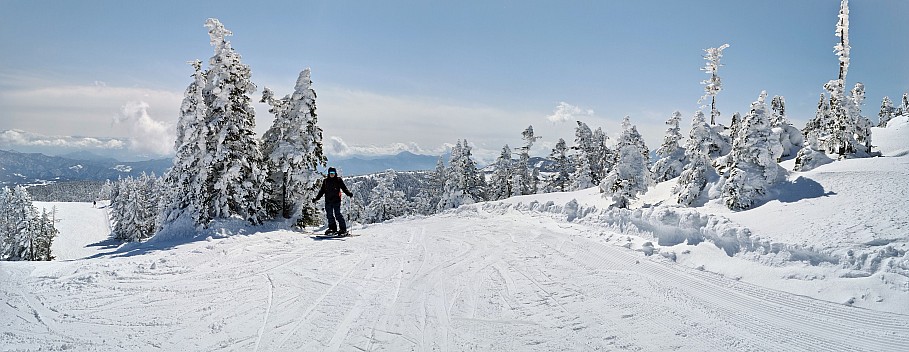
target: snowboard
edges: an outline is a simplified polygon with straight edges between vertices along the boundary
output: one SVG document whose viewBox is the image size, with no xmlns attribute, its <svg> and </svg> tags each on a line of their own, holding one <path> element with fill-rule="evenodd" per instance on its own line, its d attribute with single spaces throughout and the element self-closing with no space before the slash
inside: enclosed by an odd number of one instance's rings
<svg viewBox="0 0 909 352">
<path fill-rule="evenodd" d="M 311 234 L 311 238 L 319 240 L 334 239 L 345 239 L 343 238 L 357 236 L 349 232 L 343 235 L 331 234 L 317 233 Z"/>
</svg>

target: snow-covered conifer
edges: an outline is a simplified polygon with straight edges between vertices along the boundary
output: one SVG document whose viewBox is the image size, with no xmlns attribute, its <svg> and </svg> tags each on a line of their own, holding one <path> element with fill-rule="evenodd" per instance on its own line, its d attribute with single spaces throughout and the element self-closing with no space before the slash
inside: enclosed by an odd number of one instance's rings
<svg viewBox="0 0 909 352">
<path fill-rule="evenodd" d="M 885 128 L 889 122 L 894 116 L 896 109 L 895 109 L 891 100 L 887 95 L 882 100 L 881 107 L 879 113 L 879 122 L 877 127 Z"/>
<path fill-rule="evenodd" d="M 276 116 L 272 126 L 263 136 L 262 152 L 268 166 L 270 186 L 266 188 L 271 191 L 267 202 L 285 218 L 295 218 L 300 226 L 316 225 L 320 214 L 308 200 L 314 197 L 317 190 L 316 186 L 321 177 L 317 172 L 317 168 L 326 166 L 326 158 L 322 153 L 322 129 L 317 125 L 316 104 L 315 106 L 316 93 L 312 88 L 311 73 L 309 67 L 300 73 L 293 94 L 280 99 L 275 99 L 271 90 L 264 88 L 262 101 L 267 103 L 272 107 L 269 111 Z"/>
<path fill-rule="evenodd" d="M 631 199 L 636 198 L 638 194 L 646 192 L 650 182 L 650 172 L 648 168 L 649 152 L 635 126 L 631 124 L 630 117 L 626 116 L 623 122 L 623 132 L 616 147 L 617 152 L 615 164 L 600 184 L 600 189 L 604 197 L 609 197 L 614 201 L 614 205 L 620 208 L 627 208 Z"/>
<path fill-rule="evenodd" d="M 862 112 L 862 106 L 864 105 L 865 95 L 864 85 L 859 81 L 850 92 L 849 101 L 851 103 L 848 110 L 854 123 L 855 129 L 855 139 L 857 144 L 856 149 L 863 150 L 865 154 L 870 154 L 872 147 L 871 131 L 872 123 Z"/>
<path fill-rule="evenodd" d="M 602 169 L 597 166 L 602 164 L 597 159 L 596 147 L 594 142 L 593 133 L 585 123 L 581 121 L 577 121 L 578 126 L 575 131 L 575 145 L 571 148 L 575 151 L 574 156 L 574 164 L 578 166 L 572 177 L 574 188 L 579 189 L 588 188 L 597 185 L 602 176 Z"/>
<path fill-rule="evenodd" d="M 841 158 L 845 155 L 855 153 L 855 146 L 857 143 L 855 139 L 856 123 L 850 111 L 849 103 L 845 94 L 842 80 L 831 80 L 825 86 L 830 95 L 829 116 L 822 136 L 824 140 L 821 143 L 821 148 L 829 154 L 838 154 Z"/>
<path fill-rule="evenodd" d="M 394 181 L 397 174 L 392 170 L 388 170 L 377 178 L 377 184 L 370 192 L 368 204 L 365 207 L 365 220 L 370 223 L 381 222 L 399 216 L 404 215 L 407 211 L 407 206 L 403 192 L 399 190 L 395 190 Z"/>
<path fill-rule="evenodd" d="M 780 96 L 774 96 L 771 101 L 771 108 L 772 114 L 770 119 L 770 123 L 771 127 L 777 127 L 789 124 L 788 118 L 786 117 L 785 108 L 785 101 L 784 97 Z"/>
<path fill-rule="evenodd" d="M 571 188 L 576 190 L 589 188 L 595 186 L 593 175 L 589 161 L 589 160 L 584 153 L 578 150 L 572 157 L 576 166 L 575 172 L 571 176 L 572 187 Z"/>
<path fill-rule="evenodd" d="M 717 75 L 719 67 L 723 66 L 720 62 L 723 54 L 723 50 L 729 47 L 729 44 L 724 44 L 719 47 L 704 49 L 705 53 L 704 58 L 707 62 L 705 66 L 702 70 L 706 72 L 711 78 L 700 82 L 705 85 L 705 95 L 700 99 L 702 101 L 710 97 L 711 101 L 710 125 L 716 125 L 716 118 L 719 117 L 720 113 L 716 108 L 715 99 L 716 95 L 722 90 L 722 83 L 720 77 Z"/>
<path fill-rule="evenodd" d="M 709 173 L 714 172 L 708 156 L 708 152 L 712 139 L 710 134 L 713 130 L 707 123 L 702 111 L 697 111 L 692 119 L 692 125 L 686 145 L 685 150 L 685 156 L 688 161 L 678 179 L 673 191 L 676 196 L 678 203 L 687 206 L 693 204 L 700 196 L 708 181 Z"/>
<path fill-rule="evenodd" d="M 815 117 L 808 121 L 803 131 L 806 140 L 805 145 L 817 150 L 823 150 L 821 144 L 821 138 L 824 134 L 825 129 L 829 122 L 830 116 L 830 107 L 826 95 L 822 93 L 817 106 Z"/>
<path fill-rule="evenodd" d="M 38 236 L 35 230 L 35 224 L 39 216 L 25 187 L 19 185 L 11 189 L 4 187 L 0 193 L 0 232 L 0 260 L 37 260 L 36 250 L 40 251 L 36 242 Z"/>
<path fill-rule="evenodd" d="M 11 196 L 11 192 L 8 187 L 0 188 L 0 260 L 7 260 L 11 257 L 13 240 L 12 235 L 12 214 L 10 200 Z"/>
<path fill-rule="evenodd" d="M 774 135 L 778 137 L 779 143 L 782 149 L 781 157 L 787 157 L 795 155 L 804 145 L 804 137 L 801 131 L 794 127 L 788 119 L 785 112 L 785 99 L 781 96 L 774 96 L 771 102 L 771 111 L 770 124 Z"/>
<path fill-rule="evenodd" d="M 570 175 L 572 170 L 572 167 L 570 159 L 568 155 L 568 148 L 564 139 L 560 138 L 551 152 L 550 157 L 555 163 L 555 171 L 549 183 L 549 189 L 563 192 L 569 190 Z"/>
<path fill-rule="evenodd" d="M 469 204 L 484 200 L 484 194 L 485 182 L 482 176 L 476 168 L 475 162 L 472 158 L 471 148 L 466 139 L 463 141 L 458 141 L 456 145 L 452 150 L 446 179 L 437 209 L 441 211 L 448 209 L 456 208 L 462 205 Z"/>
<path fill-rule="evenodd" d="M 496 160 L 490 182 L 489 195 L 491 200 L 498 200 L 508 198 L 516 194 L 513 188 L 514 161 L 512 159 L 512 152 L 509 146 L 505 144 L 500 155 Z"/>
<path fill-rule="evenodd" d="M 654 182 L 662 182 L 676 177 L 680 175 L 686 162 L 685 151 L 678 143 L 682 138 L 679 126 L 681 115 L 680 111 L 675 111 L 666 122 L 668 127 L 662 144 L 656 153 L 659 159 L 653 166 L 651 170 Z"/>
<path fill-rule="evenodd" d="M 194 225 L 203 225 L 203 214 L 207 214 L 209 210 L 208 203 L 202 200 L 210 199 L 209 188 L 203 186 L 210 165 L 211 159 L 206 146 L 208 130 L 205 123 L 207 110 L 202 92 L 205 84 L 205 76 L 201 69 L 201 62 L 197 60 L 191 63 L 194 69 L 193 82 L 187 87 L 181 107 L 177 130 L 177 138 L 175 142 L 175 154 L 172 167 L 165 174 L 163 180 L 162 210 L 158 220 L 161 229 L 165 228 L 183 216 L 189 217 Z"/>
<path fill-rule="evenodd" d="M 240 56 L 226 39 L 231 33 L 216 19 L 208 19 L 206 23 L 214 50 L 214 55 L 209 61 L 209 70 L 205 73 L 206 83 L 202 93 L 207 106 L 206 121 L 209 131 L 206 143 L 207 155 L 211 157 L 210 170 L 203 185 L 211 191 L 211 199 L 202 200 L 211 204 L 210 218 L 226 218 L 236 215 L 258 225 L 267 215 L 263 204 L 266 192 L 266 184 L 267 172 L 258 144 L 255 131 L 255 118 L 250 96 L 255 90 L 255 86 L 250 80 L 251 73 L 249 67 L 241 62 Z"/>
<path fill-rule="evenodd" d="M 909 93 L 904 93 L 903 97 L 902 98 L 902 103 L 899 109 L 899 114 L 897 115 L 909 117 Z"/>
<path fill-rule="evenodd" d="M 616 156 L 613 150 L 607 145 L 609 138 L 600 126 L 597 129 L 593 131 L 592 146 L 591 169 L 594 170 L 597 179 L 602 179 L 612 168 L 616 159 Z"/>
<path fill-rule="evenodd" d="M 777 161 L 782 153 L 782 149 L 770 126 L 769 113 L 765 102 L 767 93 L 763 91 L 756 102 L 752 103 L 751 111 L 744 118 L 742 122 L 742 131 L 733 142 L 733 149 L 731 155 L 731 168 L 723 187 L 723 196 L 724 202 L 730 209 L 741 210 L 749 208 L 760 196 L 764 195 L 771 184 L 776 183 L 781 172 Z"/>
<path fill-rule="evenodd" d="M 533 127 L 529 125 L 522 133 L 522 138 L 524 143 L 518 150 L 518 160 L 514 163 L 513 182 L 514 184 L 512 188 L 515 194 L 527 195 L 536 193 L 538 186 L 538 180 L 534 173 L 530 164 L 530 157 L 529 152 L 534 142 L 542 137 L 534 135 Z"/>
<path fill-rule="evenodd" d="M 138 178 L 128 177 L 120 180 L 117 184 L 116 197 L 111 200 L 111 219 L 113 223 L 112 230 L 115 239 L 126 241 L 142 241 L 154 235 L 158 227 L 156 221 L 161 211 L 159 204 L 161 189 L 158 178 L 153 175 L 143 174 Z"/>
</svg>

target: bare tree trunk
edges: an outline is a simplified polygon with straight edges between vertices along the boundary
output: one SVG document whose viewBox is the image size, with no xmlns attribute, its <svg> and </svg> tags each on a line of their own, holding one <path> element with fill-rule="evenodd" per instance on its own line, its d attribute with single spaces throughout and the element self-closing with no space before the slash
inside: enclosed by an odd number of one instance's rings
<svg viewBox="0 0 909 352">
<path fill-rule="evenodd" d="M 845 82 L 845 62 L 841 60 L 840 59 L 839 76 L 839 80 Z M 845 46 L 844 40 L 842 34 L 841 37 L 841 46 Z"/>
<path fill-rule="evenodd" d="M 716 115 L 715 98 L 715 95 L 710 98 L 712 98 L 711 107 L 711 120 L 710 124 L 713 126 L 714 125 L 716 125 L 715 119 Z"/>
</svg>

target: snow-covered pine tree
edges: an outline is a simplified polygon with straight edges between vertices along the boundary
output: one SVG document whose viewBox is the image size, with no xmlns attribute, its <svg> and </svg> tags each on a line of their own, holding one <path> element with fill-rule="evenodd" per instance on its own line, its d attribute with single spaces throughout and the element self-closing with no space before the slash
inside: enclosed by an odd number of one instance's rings
<svg viewBox="0 0 909 352">
<path fill-rule="evenodd" d="M 475 203 L 484 199 L 484 192 L 485 182 L 482 176 L 476 168 L 475 162 L 472 158 L 471 149 L 466 139 L 458 142 L 452 150 L 446 180 L 440 200 L 437 207 L 438 212 L 448 209 L 456 208 L 462 205 Z"/>
<path fill-rule="evenodd" d="M 570 175 L 573 167 L 570 159 L 568 155 L 568 148 L 564 139 L 560 138 L 553 149 L 550 155 L 550 159 L 554 161 L 555 165 L 555 172 L 552 176 L 547 189 L 564 192 L 569 190 Z"/>
<path fill-rule="evenodd" d="M 597 129 L 593 131 L 592 145 L 593 145 L 591 161 L 591 169 L 595 172 L 597 179 L 602 179 L 613 168 L 616 158 L 616 154 L 607 144 L 609 138 L 600 126 Z"/>
<path fill-rule="evenodd" d="M 495 200 L 506 199 L 516 194 L 513 190 L 513 179 L 514 169 L 511 148 L 506 144 L 503 148 L 501 154 L 496 160 L 490 181 L 488 193 L 491 200 Z"/>
<path fill-rule="evenodd" d="M 805 145 L 816 150 L 823 150 L 821 144 L 821 136 L 823 136 L 825 129 L 829 122 L 830 116 L 830 108 L 828 100 L 825 94 L 821 93 L 817 108 L 815 117 L 808 121 L 803 131 L 806 140 Z"/>
<path fill-rule="evenodd" d="M 668 127 L 662 144 L 656 153 L 659 159 L 653 166 L 651 170 L 653 181 L 657 183 L 672 179 L 680 175 L 687 161 L 685 155 L 685 149 L 679 146 L 679 142 L 682 138 L 679 126 L 681 115 L 680 111 L 675 111 L 666 122 Z"/>
<path fill-rule="evenodd" d="M 416 196 L 412 198 L 412 208 L 416 214 L 426 215 L 430 215 L 434 213 L 436 209 L 437 199 L 435 202 L 429 190 L 423 189 L 422 188 Z"/>
<path fill-rule="evenodd" d="M 428 180 L 427 194 L 426 195 L 428 204 L 431 204 L 431 208 L 427 210 L 426 214 L 432 214 L 438 211 L 437 205 L 438 205 L 441 199 L 448 175 L 448 169 L 445 165 L 443 157 L 441 155 L 437 161 L 436 168 L 430 172 Z"/>
<path fill-rule="evenodd" d="M 795 155 L 804 145 L 804 137 L 801 131 L 794 127 L 788 119 L 785 112 L 785 99 L 781 96 L 774 96 L 771 102 L 771 108 L 772 112 L 770 122 L 773 134 L 778 137 L 779 143 L 782 149 L 781 157 L 787 157 Z"/>
<path fill-rule="evenodd" d="M 715 99 L 716 95 L 722 90 L 722 83 L 720 78 L 717 74 L 719 67 L 723 66 L 720 62 L 723 54 L 723 50 L 729 47 L 729 44 L 724 44 L 719 47 L 704 49 L 705 53 L 704 58 L 706 60 L 706 64 L 702 71 L 705 71 L 711 78 L 700 82 L 705 85 L 705 95 L 702 97 L 700 102 L 710 97 L 711 101 L 710 125 L 716 125 L 716 118 L 719 117 L 720 113 L 716 108 Z"/>
<path fill-rule="evenodd" d="M 909 93 L 904 93 L 903 97 L 902 98 L 902 103 L 898 111 L 899 113 L 898 115 L 902 116 L 909 117 Z"/>
<path fill-rule="evenodd" d="M 159 207 L 161 190 L 161 184 L 157 177 L 143 173 L 139 178 L 128 177 L 117 182 L 115 196 L 111 201 L 111 209 L 112 231 L 115 239 L 131 242 L 142 241 L 154 235 L 159 227 L 156 221 L 163 210 Z"/>
<path fill-rule="evenodd" d="M 601 162 L 597 160 L 597 154 L 593 138 L 593 134 L 588 125 L 581 121 L 577 121 L 578 126 L 575 131 L 575 144 L 571 149 L 575 151 L 573 156 L 575 165 L 578 167 L 572 175 L 573 188 L 578 189 L 588 188 L 598 184 L 601 177 L 601 169 L 597 168 L 597 165 L 601 165 Z"/>
<path fill-rule="evenodd" d="M 575 150 L 575 152 L 572 156 L 573 163 L 577 166 L 574 173 L 571 176 L 571 188 L 575 190 L 590 188 L 596 185 L 594 182 L 593 173 L 590 171 L 591 167 L 589 163 L 589 160 L 581 150 Z"/>
<path fill-rule="evenodd" d="M 732 117 L 731 122 L 729 129 L 730 140 L 734 140 L 736 135 L 741 131 L 742 125 L 742 118 L 740 112 L 735 112 Z"/>
<path fill-rule="evenodd" d="M 211 157 L 206 154 L 207 149 L 206 145 L 208 132 L 205 122 L 207 109 L 202 93 L 205 83 L 205 76 L 201 69 L 201 61 L 196 60 L 191 63 L 194 69 L 193 82 L 187 87 L 181 107 L 177 130 L 177 138 L 175 142 L 175 154 L 172 166 L 163 177 L 162 211 L 159 215 L 159 232 L 185 216 L 196 226 L 204 225 L 206 216 L 210 211 L 209 204 L 203 200 L 210 199 L 209 188 L 202 186 L 210 167 Z"/>
<path fill-rule="evenodd" d="M 891 100 L 889 96 L 885 96 L 882 100 L 881 107 L 879 113 L 879 122 L 877 126 L 881 128 L 886 128 L 890 120 L 894 117 L 895 109 Z"/>
<path fill-rule="evenodd" d="M 630 117 L 626 116 L 623 122 L 623 132 L 616 147 L 616 160 L 613 167 L 600 184 L 600 190 L 604 197 L 609 197 L 613 200 L 616 207 L 627 208 L 631 199 L 636 198 L 638 194 L 646 192 L 650 182 L 650 172 L 648 168 L 649 152 L 641 136 L 637 131 L 635 126 L 631 124 Z"/>
<path fill-rule="evenodd" d="M 513 181 L 513 185 L 512 189 L 515 194 L 526 195 L 536 193 L 538 186 L 538 174 L 534 173 L 533 167 L 530 163 L 530 157 L 529 152 L 532 147 L 533 143 L 542 137 L 534 135 L 533 127 L 529 125 L 522 133 L 522 139 L 524 143 L 518 150 L 518 160 L 514 162 Z"/>
<path fill-rule="evenodd" d="M 365 208 L 365 220 L 370 223 L 381 222 L 407 213 L 407 205 L 402 191 L 395 189 L 394 182 L 396 174 L 393 170 L 388 170 L 377 177 L 377 184 L 370 192 L 368 203 Z"/>
<path fill-rule="evenodd" d="M 707 124 L 703 112 L 699 110 L 694 115 L 688 141 L 686 143 L 685 154 L 688 161 L 678 179 L 672 191 L 680 205 L 691 206 L 700 196 L 712 174 L 715 174 L 708 155 L 709 147 L 712 142 L 711 135 L 712 130 L 711 126 Z"/>
<path fill-rule="evenodd" d="M 322 129 L 317 125 L 316 104 L 315 106 L 316 93 L 312 88 L 311 73 L 309 67 L 300 73 L 293 94 L 280 99 L 275 99 L 271 90 L 265 87 L 262 100 L 271 106 L 270 112 L 276 116 L 272 126 L 263 136 L 262 152 L 270 171 L 269 179 L 270 185 L 266 188 L 271 191 L 268 197 L 269 208 L 276 210 L 285 218 L 294 217 L 299 226 L 312 226 L 318 224 L 319 213 L 309 200 L 318 192 L 316 186 L 321 177 L 317 171 L 318 166 L 325 167 L 327 159 L 322 153 Z"/>
<path fill-rule="evenodd" d="M 848 110 L 855 124 L 855 139 L 857 144 L 856 148 L 865 154 L 870 156 L 872 149 L 871 129 L 872 123 L 862 112 L 862 106 L 864 105 L 865 95 L 864 85 L 860 82 L 857 82 L 851 92 L 849 99 L 851 103 Z"/>
<path fill-rule="evenodd" d="M 10 234 L 13 241 L 11 254 L 13 259 L 34 260 L 35 235 L 32 231 L 32 225 L 33 221 L 37 216 L 37 212 L 33 205 L 31 198 L 24 186 L 18 185 L 11 190 L 10 207 L 8 210 L 12 212 L 11 232 Z"/>
<path fill-rule="evenodd" d="M 771 108 L 772 114 L 770 120 L 770 125 L 773 127 L 777 127 L 789 124 L 788 120 L 785 113 L 785 101 L 784 97 L 780 96 L 774 96 L 771 101 Z"/>
<path fill-rule="evenodd" d="M 55 259 L 51 249 L 54 240 L 59 233 L 55 226 L 52 215 L 57 210 L 54 206 L 50 213 L 46 209 L 42 209 L 41 214 L 33 219 L 32 223 L 35 241 L 34 250 L 34 255 L 32 260 L 45 261 L 49 261 Z"/>
<path fill-rule="evenodd" d="M 782 148 L 773 134 L 770 124 L 766 103 L 766 92 L 762 92 L 757 101 L 752 104 L 751 111 L 743 119 L 742 131 L 733 142 L 732 161 L 730 172 L 723 187 L 723 200 L 727 207 L 733 210 L 742 210 L 750 208 L 759 197 L 765 194 L 770 185 L 777 182 L 780 174 L 780 168 L 777 161 L 782 153 Z"/>
<path fill-rule="evenodd" d="M 13 234 L 13 226 L 15 222 L 12 216 L 16 213 L 12 210 L 12 192 L 8 187 L 0 188 L 0 260 L 10 260 L 12 255 L 14 239 Z"/>
<path fill-rule="evenodd" d="M 228 218 L 232 216 L 239 216 L 253 224 L 260 224 L 267 214 L 263 204 L 267 188 L 267 172 L 258 144 L 255 131 L 255 115 L 249 95 L 255 91 L 255 86 L 250 80 L 251 73 L 248 65 L 242 63 L 240 57 L 225 38 L 233 34 L 216 19 L 208 19 L 206 23 L 214 50 L 214 56 L 209 60 L 210 68 L 205 74 L 206 83 L 202 93 L 207 107 L 206 124 L 210 130 L 206 141 L 207 157 L 211 157 L 210 171 L 207 175 L 204 185 L 211 193 L 211 198 L 202 200 L 211 204 L 210 218 Z"/>
<path fill-rule="evenodd" d="M 830 95 L 830 101 L 829 108 L 830 114 L 821 139 L 821 148 L 829 154 L 836 154 L 842 157 L 856 152 L 855 146 L 859 143 L 855 140 L 856 122 L 850 112 L 850 104 L 845 94 L 842 80 L 831 80 L 825 86 Z"/>
</svg>

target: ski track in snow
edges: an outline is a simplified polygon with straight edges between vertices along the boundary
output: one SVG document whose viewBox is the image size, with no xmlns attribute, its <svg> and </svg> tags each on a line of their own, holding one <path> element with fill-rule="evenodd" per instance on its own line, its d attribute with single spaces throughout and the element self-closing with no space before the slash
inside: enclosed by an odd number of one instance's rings
<svg viewBox="0 0 909 352">
<path fill-rule="evenodd" d="M 185 243 L 174 248 L 129 256 L 115 256 L 50 263 L 0 263 L 0 345 L 6 350 L 154 351 L 159 350 L 214 351 L 360 350 L 365 351 L 552 351 L 575 350 L 663 351 L 667 350 L 808 351 L 909 351 L 909 316 L 857 308 L 774 290 L 698 270 L 587 238 L 599 228 L 516 212 L 489 214 L 478 207 L 422 219 L 402 219 L 357 230 L 360 236 L 340 241 L 317 241 L 298 233 L 279 231 Z"/>
</svg>

